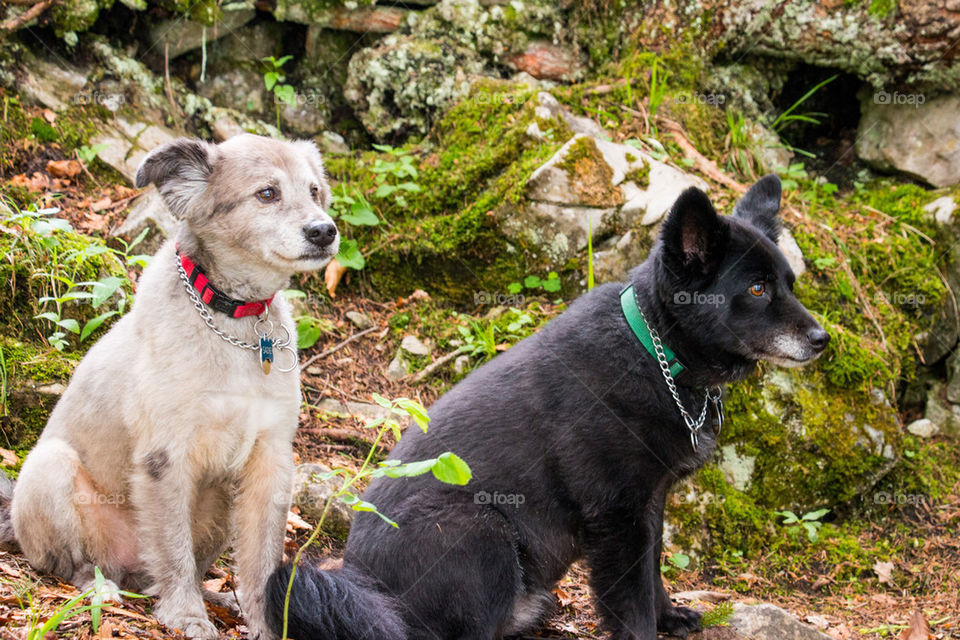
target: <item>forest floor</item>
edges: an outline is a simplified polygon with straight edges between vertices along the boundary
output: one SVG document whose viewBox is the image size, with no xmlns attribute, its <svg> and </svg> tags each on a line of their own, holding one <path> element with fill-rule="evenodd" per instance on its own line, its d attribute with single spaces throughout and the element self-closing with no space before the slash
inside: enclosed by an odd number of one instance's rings
<svg viewBox="0 0 960 640">
<path fill-rule="evenodd" d="M 899 511 L 863 530 L 862 547 L 873 548 L 879 540 L 903 551 L 896 556 L 896 574 L 878 562 L 875 577 L 861 582 L 837 584 L 831 577 L 837 570 L 825 556 L 819 571 L 770 574 L 765 556 L 744 559 L 735 569 L 708 564 L 692 570 L 668 572 L 668 592 L 711 592 L 717 598 L 743 602 L 768 602 L 779 605 L 838 640 L 858 638 L 923 638 L 909 624 L 918 610 L 930 625 L 932 638 L 960 638 L 960 486 L 956 486 L 948 501 Z M 422 295 L 384 303 L 353 293 L 358 287 L 341 286 L 341 295 L 315 312 L 334 328 L 324 333 L 313 347 L 302 353 L 303 361 L 311 361 L 302 374 L 305 404 L 295 445 L 298 462 L 320 461 L 331 467 L 356 468 L 369 447 L 369 437 L 358 418 L 319 412 L 314 408 L 326 399 L 371 403 L 371 394 L 416 398 L 428 407 L 454 378 L 449 364 L 424 382 L 390 381 L 383 374 L 395 352 L 394 315 L 408 314 L 412 326 L 418 326 L 418 311 L 430 304 Z M 105 236 L 118 226 L 134 191 L 88 174 L 72 159 L 63 155 L 55 144 L 19 149 L 15 140 L 3 151 L 14 168 L 0 183 L 28 190 L 41 206 L 56 206 L 77 231 Z M 73 587 L 34 572 L 20 554 L 0 552 L 0 640 L 22 639 L 31 623 L 45 620 L 77 594 Z M 149 615 L 150 600 L 126 599 L 121 605 L 106 607 L 98 633 L 92 630 L 88 613 L 66 619 L 53 637 L 98 638 L 175 638 Z M 557 612 L 536 637 L 557 638 L 601 638 L 583 565 L 577 564 L 557 588 Z M 315 358 L 357 332 L 345 314 L 357 310 L 372 318 L 375 329 L 330 354 Z M 224 638 L 243 637 L 243 625 L 226 610 L 210 607 Z M 287 551 L 292 553 L 310 532 L 305 522 L 292 515 L 288 527 Z M 226 561 L 208 574 L 207 588 L 229 591 L 233 581 Z M 314 552 L 318 556 L 335 556 L 342 552 L 342 541 L 321 537 Z M 702 638 L 721 638 L 723 633 L 710 629 Z M 546 300 L 543 306 L 546 316 L 558 310 Z M 700 603 L 707 610 L 716 605 Z"/>
</svg>

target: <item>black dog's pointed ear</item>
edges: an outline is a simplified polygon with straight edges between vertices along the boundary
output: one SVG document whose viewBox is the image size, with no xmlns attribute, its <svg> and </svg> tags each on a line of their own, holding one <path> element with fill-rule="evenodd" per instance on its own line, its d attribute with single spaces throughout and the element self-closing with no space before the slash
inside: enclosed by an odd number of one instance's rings
<svg viewBox="0 0 960 640">
<path fill-rule="evenodd" d="M 152 150 L 141 162 L 135 178 L 135 187 L 142 188 L 151 183 L 155 184 L 167 206 L 176 217 L 183 218 L 190 209 L 190 203 L 205 192 L 213 168 L 214 145 L 195 139 L 182 138 Z"/>
<path fill-rule="evenodd" d="M 780 222 L 778 216 L 781 198 L 781 182 L 777 174 L 770 174 L 757 181 L 738 202 L 733 210 L 735 216 L 749 222 L 774 242 L 778 241 L 780 229 Z"/>
<path fill-rule="evenodd" d="M 661 236 L 666 258 L 669 264 L 685 273 L 697 275 L 706 275 L 716 268 L 721 260 L 726 246 L 728 231 L 726 226 L 719 220 L 718 215 L 705 193 L 697 188 L 692 187 L 685 190 L 676 201 L 664 224 Z"/>
</svg>

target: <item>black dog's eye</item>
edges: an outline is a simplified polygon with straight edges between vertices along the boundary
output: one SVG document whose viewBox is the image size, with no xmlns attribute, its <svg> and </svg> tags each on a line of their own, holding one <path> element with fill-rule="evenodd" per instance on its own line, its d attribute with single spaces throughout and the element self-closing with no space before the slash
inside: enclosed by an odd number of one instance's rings
<svg viewBox="0 0 960 640">
<path fill-rule="evenodd" d="M 762 296 L 765 292 L 765 284 L 761 282 L 757 282 L 752 285 L 749 290 L 752 295 L 758 297 Z"/>
<path fill-rule="evenodd" d="M 277 190 L 271 187 L 267 187 L 259 191 L 255 194 L 258 200 L 265 203 L 273 202 L 278 198 L 278 194 Z"/>
</svg>

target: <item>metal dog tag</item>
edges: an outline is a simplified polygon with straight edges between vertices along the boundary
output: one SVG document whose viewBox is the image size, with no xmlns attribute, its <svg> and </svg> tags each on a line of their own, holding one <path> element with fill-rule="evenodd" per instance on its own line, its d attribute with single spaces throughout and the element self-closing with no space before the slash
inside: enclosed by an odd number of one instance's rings
<svg viewBox="0 0 960 640">
<path fill-rule="evenodd" d="M 273 352 L 274 341 L 263 334 L 260 338 L 260 355 L 261 365 L 265 374 L 269 374 L 271 370 L 271 366 L 274 359 L 274 350 Z"/>
</svg>

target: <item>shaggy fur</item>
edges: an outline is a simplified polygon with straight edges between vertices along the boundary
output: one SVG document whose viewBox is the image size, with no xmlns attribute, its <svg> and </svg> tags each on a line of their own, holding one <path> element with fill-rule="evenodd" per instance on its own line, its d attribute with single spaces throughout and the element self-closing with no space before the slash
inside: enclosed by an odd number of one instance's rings
<svg viewBox="0 0 960 640">
<path fill-rule="evenodd" d="M 25 460 L 13 496 L 12 521 L 17 540 L 33 565 L 86 588 L 97 565 L 108 579 L 160 597 L 153 610 L 159 621 L 194 638 L 217 638 L 217 631 L 206 615 L 200 578 L 231 541 L 231 521 L 237 534 L 234 549 L 241 589 L 240 602 L 253 637 L 273 637 L 265 623 L 262 593 L 269 575 L 280 563 L 292 475 L 292 439 L 297 426 L 300 401 L 298 370 L 279 372 L 292 363 L 289 351 L 278 352 L 273 373 L 264 375 L 256 352 L 229 345 L 205 326 L 178 276 L 174 239 L 165 242 L 141 277 L 134 308 L 88 351 L 51 415 L 36 447 Z M 264 300 L 284 287 L 293 272 L 320 269 L 338 250 L 336 230 L 325 210 L 330 196 L 319 154 L 311 142 L 290 143 L 241 135 L 219 145 L 183 139 L 156 149 L 145 158 L 137 174 L 137 187 L 154 183 L 171 211 L 182 220 L 175 242 L 205 271 L 211 283 L 235 300 Z M 248 342 L 256 340 L 254 316 L 237 319 L 212 311 L 219 329 Z M 287 302 L 278 295 L 268 309 L 278 339 L 286 329 L 295 344 L 296 331 Z M 322 242 L 315 237 L 317 228 L 325 230 Z M 263 201 L 267 187 L 275 198 Z"/>
<path fill-rule="evenodd" d="M 408 430 L 389 458 L 413 462 L 453 450 L 471 465 L 474 479 L 465 487 L 444 485 L 429 476 L 374 480 L 363 496 L 400 525 L 388 527 L 375 514 L 359 513 L 351 529 L 343 564 L 364 582 L 307 569 L 295 577 L 290 635 L 298 640 L 491 640 L 535 628 L 556 607 L 551 591 L 576 559 L 586 559 L 598 609 L 609 638 L 619 640 L 654 640 L 658 631 L 683 637 L 699 628 L 699 613 L 671 604 L 659 574 L 664 497 L 673 484 L 709 460 L 717 444 L 713 429 L 704 428 L 696 452 L 656 362 L 631 332 L 620 308 L 621 283 L 596 286 L 541 330 L 470 374 L 432 406 L 430 431 Z M 793 273 L 776 245 L 779 180 L 771 175 L 761 180 L 739 203 L 736 217 L 718 216 L 703 192 L 688 190 L 677 201 L 649 258 L 629 275 L 642 310 L 688 369 L 677 377 L 680 396 L 689 411 L 699 412 L 705 387 L 735 382 L 752 372 L 760 359 L 800 365 L 823 351 L 829 337 L 792 294 Z M 286 568 L 270 580 L 271 619 L 280 624 Z M 382 614 L 384 607 L 370 605 L 378 595 L 388 597 L 405 624 L 401 629 Z M 386 628 L 371 632 L 384 619 Z"/>
</svg>

